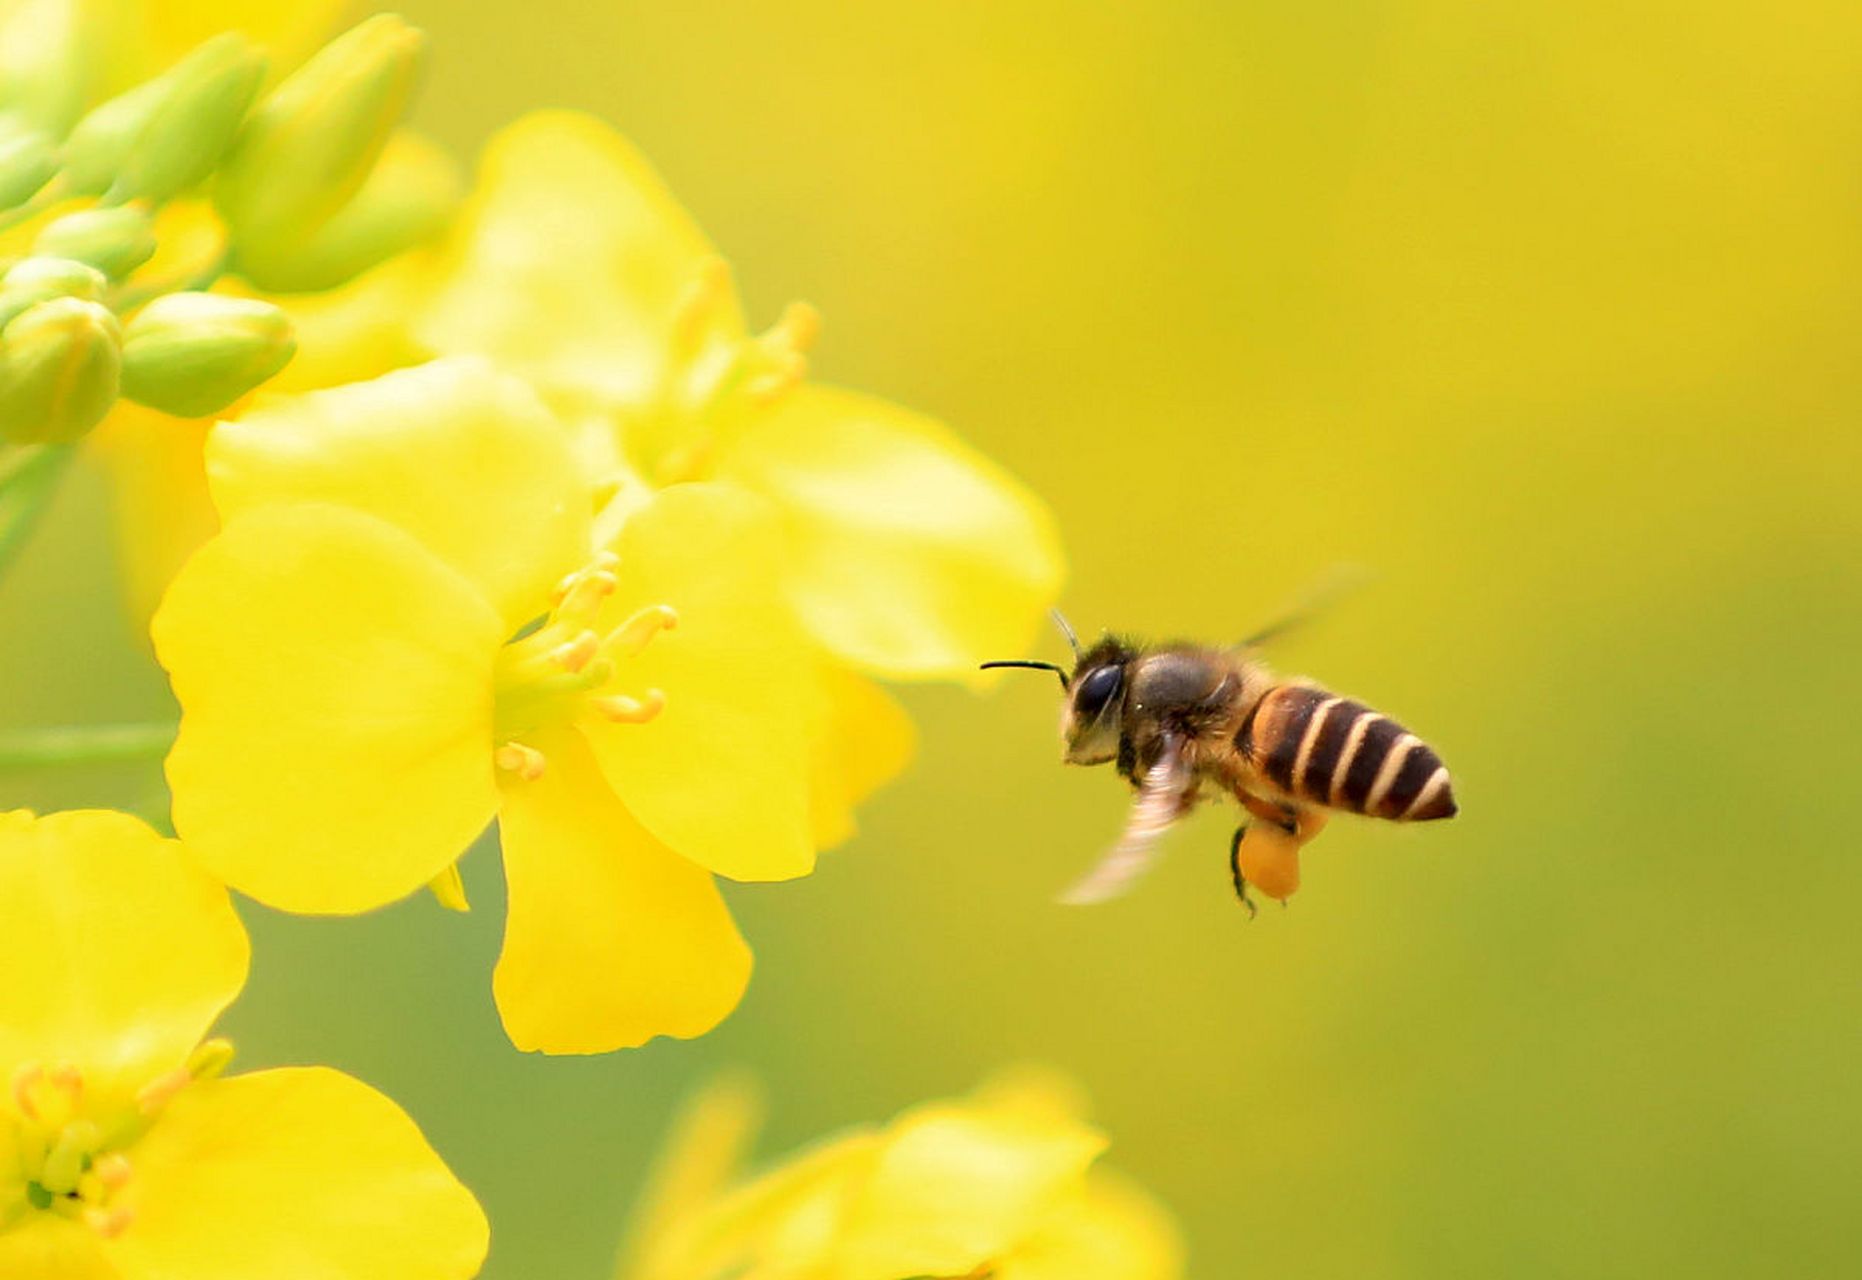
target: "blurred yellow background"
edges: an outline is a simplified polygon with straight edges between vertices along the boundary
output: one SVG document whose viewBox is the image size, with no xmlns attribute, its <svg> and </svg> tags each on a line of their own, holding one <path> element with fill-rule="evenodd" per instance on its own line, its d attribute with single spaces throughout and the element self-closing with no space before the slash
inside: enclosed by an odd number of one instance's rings
<svg viewBox="0 0 1862 1280">
<path fill-rule="evenodd" d="M 941 415 L 1052 501 L 1070 547 L 1077 624 L 1218 639 L 1241 635 L 1336 562 L 1366 565 L 1374 580 L 1278 651 L 1281 664 L 1361 697 L 1422 731 L 1454 767 L 1462 817 L 1418 830 L 1339 820 L 1308 854 L 1303 893 L 1250 925 L 1227 888 L 1225 812 L 1175 834 L 1164 869 L 1129 900 L 1082 911 L 1051 899 L 1114 835 L 1127 802 L 1115 777 L 1058 766 L 1051 681 L 1009 677 L 988 692 L 914 689 L 922 758 L 809 881 L 731 893 L 759 964 L 745 1007 L 707 1039 L 583 1061 L 519 1057 L 498 1030 L 487 981 L 502 913 L 496 856 L 481 844 L 464 868 L 478 911 L 462 921 L 422 898 L 358 921 L 294 920 L 254 909 L 255 978 L 229 1025 L 246 1065 L 327 1060 L 402 1101 L 491 1212 L 494 1278 L 600 1276 L 675 1098 L 721 1064 L 753 1065 L 774 1105 L 767 1151 L 967 1085 L 1006 1060 L 1048 1061 L 1088 1084 L 1121 1164 L 1179 1211 L 1197 1276 L 1839 1275 L 1862 1257 L 1862 856 L 1862 674 L 1862 16 L 1851 2 L 1162 3 L 444 3 L 402 6 L 435 40 L 420 122 L 462 151 L 531 106 L 593 109 L 636 139 L 735 263 L 761 322 L 799 295 L 826 312 L 820 374 Z M 29 724 L 161 714 L 166 694 L 116 618 L 97 484 L 79 483 L 0 599 L 0 722 Z M 152 770 L 5 778 L 6 805 L 154 804 Z"/>
</svg>

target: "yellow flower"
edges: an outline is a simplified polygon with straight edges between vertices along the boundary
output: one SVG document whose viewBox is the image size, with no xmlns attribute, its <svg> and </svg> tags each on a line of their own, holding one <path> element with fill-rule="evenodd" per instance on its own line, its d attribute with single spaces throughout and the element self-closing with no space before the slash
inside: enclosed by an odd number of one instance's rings
<svg viewBox="0 0 1862 1280">
<path fill-rule="evenodd" d="M 1133 1184 L 1095 1164 L 1107 1140 L 1080 1118 L 1078 1101 L 1064 1082 L 1022 1072 L 966 1098 L 912 1108 L 884 1127 L 861 1129 L 827 1140 L 748 1180 L 734 1178 L 753 1112 L 740 1089 L 714 1089 L 689 1113 L 662 1162 L 619 1270 L 622 1280 L 778 1280 L 1171 1280 L 1181 1274 L 1181 1249 L 1170 1215 Z"/>
<path fill-rule="evenodd" d="M 506 1028 L 520 1048 L 585 1053 L 707 1031 L 739 1001 L 751 962 L 711 877 L 772 881 L 808 873 L 814 858 L 810 747 L 825 716 L 810 656 L 775 585 L 773 517 L 758 498 L 716 483 L 673 486 L 637 507 L 608 549 L 590 543 L 592 501 L 564 431 L 522 381 L 460 357 L 333 389 L 270 400 L 211 431 L 206 447 L 208 479 L 225 526 L 179 573 L 153 622 L 152 637 L 184 712 L 168 767 L 177 830 L 214 875 L 265 903 L 298 912 L 358 912 L 395 900 L 442 875 L 496 815 L 509 885 L 508 931 L 494 986 Z"/>
<path fill-rule="evenodd" d="M 433 351 L 482 353 L 523 374 L 580 433 L 585 459 L 626 493 L 633 486 L 716 478 L 772 501 L 783 529 L 785 589 L 806 630 L 833 661 L 892 678 L 971 677 L 978 662 L 1022 646 L 1059 586 L 1061 561 L 1047 512 L 1022 487 L 941 425 L 875 398 L 804 382 L 805 356 L 819 323 L 811 308 L 797 304 L 764 334 L 750 335 L 724 262 L 644 161 L 606 125 L 572 113 L 540 113 L 516 122 L 491 141 L 453 243 L 451 268 L 416 331 Z"/>
<path fill-rule="evenodd" d="M 225 893 L 172 842 L 127 815 L 96 811 L 35 816 L 0 812 L 0 934 L 7 942 L 6 981 L 0 996 L 0 1109 L 0 1274 L 11 1280 L 230 1280 L 454 1280 L 475 1274 L 487 1249 L 487 1226 L 478 1206 L 394 1103 L 351 1077 L 323 1068 L 278 1069 L 220 1078 L 232 1046 L 201 1037 L 245 982 L 249 943 Z"/>
</svg>

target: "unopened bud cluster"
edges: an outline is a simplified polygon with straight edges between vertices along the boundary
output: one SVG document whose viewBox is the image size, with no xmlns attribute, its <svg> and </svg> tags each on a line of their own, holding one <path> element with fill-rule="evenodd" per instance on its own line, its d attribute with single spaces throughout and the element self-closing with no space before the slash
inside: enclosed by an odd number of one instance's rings
<svg viewBox="0 0 1862 1280">
<path fill-rule="evenodd" d="M 266 91 L 266 53 L 236 32 L 211 38 L 162 74 L 86 110 L 70 101 L 71 85 L 96 79 L 74 72 L 68 47 L 9 48 L 0 87 L 0 442 L 55 443 L 74 441 L 97 424 L 120 396 L 179 417 L 218 413 L 277 373 L 295 354 L 294 330 L 286 313 L 268 301 L 207 291 L 225 273 L 243 277 L 250 289 L 275 293 L 329 289 L 433 235 L 457 206 L 460 185 L 448 157 L 398 127 L 419 77 L 423 36 L 399 18 L 381 14 L 346 32 Z M 164 204 L 184 197 L 209 202 L 224 230 L 224 254 L 180 270 L 163 260 L 159 215 Z"/>
</svg>

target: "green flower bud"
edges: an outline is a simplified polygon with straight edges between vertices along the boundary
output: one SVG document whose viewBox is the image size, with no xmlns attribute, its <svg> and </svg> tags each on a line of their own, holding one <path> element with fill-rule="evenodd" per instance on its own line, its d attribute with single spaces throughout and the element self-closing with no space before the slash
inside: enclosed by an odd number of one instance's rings
<svg viewBox="0 0 1862 1280">
<path fill-rule="evenodd" d="M 72 297 L 90 301 L 101 301 L 107 286 L 107 278 L 87 264 L 64 258 L 32 257 L 17 261 L 0 278 L 0 329 L 29 307 L 51 298 Z"/>
<path fill-rule="evenodd" d="M 220 174 L 215 199 L 233 235 L 236 259 L 275 263 L 307 239 L 359 191 L 409 102 L 420 65 L 424 36 L 396 15 L 377 15 L 335 39 L 262 100 L 247 119 Z"/>
<path fill-rule="evenodd" d="M 85 103 L 100 89 L 109 64 L 121 51 L 127 25 L 113 6 L 87 0 L 20 0 L 0 6 L 0 103 L 23 120 L 56 138 L 63 137 L 84 109 Z"/>
<path fill-rule="evenodd" d="M 183 291 L 151 301 L 127 326 L 123 343 L 122 394 L 151 408 L 182 417 L 204 417 L 223 409 L 277 373 L 295 355 L 296 343 L 292 321 L 282 310 L 266 301 Z"/>
<path fill-rule="evenodd" d="M 209 176 L 221 161 L 259 87 L 267 64 L 264 55 L 244 36 L 231 32 L 209 39 L 163 75 L 97 108 L 78 123 L 66 148 L 66 162 L 74 190 L 91 194 L 107 190 L 112 202 L 138 198 L 160 203 Z"/>
<path fill-rule="evenodd" d="M 14 318 L 0 334 L 0 438 L 17 443 L 64 443 L 78 439 L 100 422 L 117 398 L 121 364 L 121 331 L 114 315 L 99 303 L 63 296 L 38 303 Z"/>
<path fill-rule="evenodd" d="M 170 89 L 163 77 L 146 82 L 97 106 L 80 120 L 69 135 L 64 150 L 64 170 L 67 187 L 74 195 L 100 195 L 109 189 Z"/>
<path fill-rule="evenodd" d="M 110 277 L 119 280 L 154 255 L 157 243 L 148 213 L 132 205 L 88 209 L 62 216 L 45 226 L 32 246 L 36 255 L 70 258 L 91 265 Z"/>
<path fill-rule="evenodd" d="M 273 258 L 242 253 L 239 266 L 248 279 L 271 292 L 314 292 L 336 287 L 378 264 L 436 235 L 452 217 L 463 198 L 463 177 L 449 152 L 411 131 L 401 130 L 393 136 L 372 173 L 356 196 L 304 242 Z"/>
<path fill-rule="evenodd" d="M 0 120 L 0 210 L 12 209 L 24 203 L 39 191 L 60 169 L 54 142 L 47 134 L 11 118 Z"/>
</svg>

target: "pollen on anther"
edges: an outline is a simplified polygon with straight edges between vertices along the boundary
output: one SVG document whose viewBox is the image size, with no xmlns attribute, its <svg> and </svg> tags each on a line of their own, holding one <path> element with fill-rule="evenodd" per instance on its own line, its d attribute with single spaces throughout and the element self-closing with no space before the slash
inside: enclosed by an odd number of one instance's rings
<svg viewBox="0 0 1862 1280">
<path fill-rule="evenodd" d="M 498 748 L 493 759 L 499 769 L 515 774 L 524 781 L 535 781 L 543 776 L 546 768 L 546 758 L 540 751 L 516 742 L 507 742 Z"/>
<path fill-rule="evenodd" d="M 183 1089 L 195 1080 L 188 1068 L 182 1067 L 158 1076 L 140 1089 L 134 1098 L 138 1108 L 144 1115 L 152 1115 L 164 1108 Z"/>
<path fill-rule="evenodd" d="M 602 647 L 614 657 L 623 658 L 634 656 L 643 650 L 660 631 L 676 629 L 679 619 L 677 611 L 668 605 L 659 604 L 645 607 L 632 614 L 609 633 Z"/>
<path fill-rule="evenodd" d="M 644 724 L 658 716 L 664 708 L 666 700 L 664 695 L 659 689 L 649 689 L 638 699 L 622 695 L 611 695 L 593 699 L 592 704 L 599 713 L 613 722 L 627 724 Z"/>
<path fill-rule="evenodd" d="M 108 1209 L 88 1208 L 83 1211 L 83 1220 L 97 1235 L 105 1239 L 112 1239 L 120 1235 L 131 1225 L 134 1216 L 133 1211 L 128 1205 L 118 1205 Z"/>
<path fill-rule="evenodd" d="M 600 651 L 600 637 L 591 630 L 584 630 L 571 640 L 556 647 L 550 654 L 552 661 L 570 673 L 581 672 Z"/>
<path fill-rule="evenodd" d="M 42 1065 L 37 1063 L 26 1063 L 17 1069 L 11 1081 L 11 1091 L 18 1112 L 27 1119 L 38 1120 L 39 1114 L 35 1097 L 36 1087 L 45 1077 L 45 1071 Z"/>
<path fill-rule="evenodd" d="M 795 301 L 787 306 L 768 336 L 791 351 L 804 353 L 811 349 L 818 338 L 822 327 L 822 318 L 819 310 L 807 302 Z"/>
<path fill-rule="evenodd" d="M 119 1190 L 131 1180 L 133 1169 L 127 1157 L 118 1152 L 110 1152 L 97 1157 L 92 1166 L 91 1172 L 95 1174 L 101 1187 L 107 1192 Z"/>
</svg>

